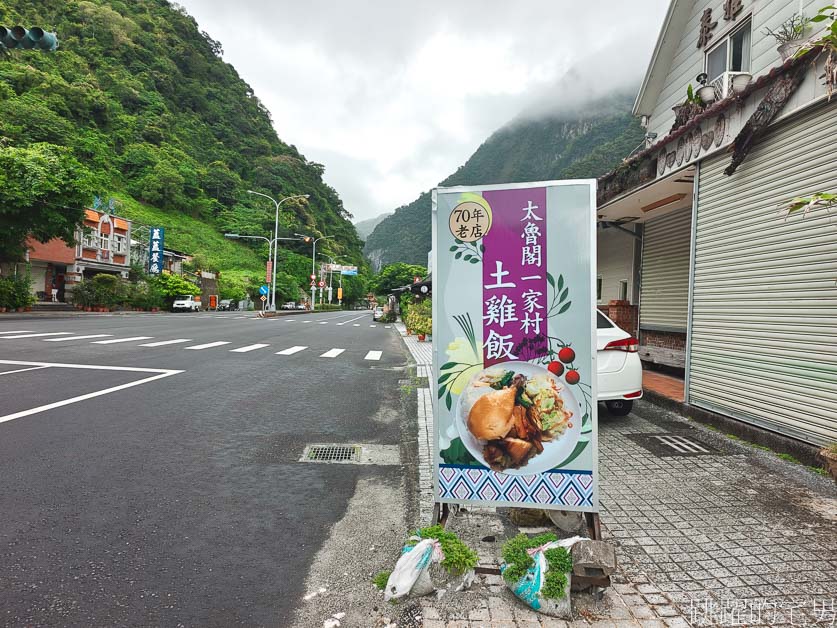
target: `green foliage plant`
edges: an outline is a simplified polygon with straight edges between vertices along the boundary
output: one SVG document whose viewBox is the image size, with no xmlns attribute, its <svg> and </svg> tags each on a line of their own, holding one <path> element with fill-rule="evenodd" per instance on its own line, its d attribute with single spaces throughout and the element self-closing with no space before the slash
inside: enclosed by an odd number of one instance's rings
<svg viewBox="0 0 837 628">
<path fill-rule="evenodd" d="M 36 301 L 31 291 L 31 279 L 28 272 L 7 277 L 0 277 L 0 306 L 9 309 L 15 309 L 24 308 L 32 305 Z"/>
<path fill-rule="evenodd" d="M 548 533 L 529 538 L 524 534 L 520 534 L 507 541 L 504 545 L 502 551 L 502 557 L 506 565 L 503 574 L 504 579 L 511 584 L 517 583 L 534 564 L 533 558 L 527 553 L 527 549 L 533 549 L 554 541 L 558 540 L 555 534 Z M 566 591 L 567 581 L 567 573 L 572 571 L 572 557 L 567 549 L 559 547 L 547 550 L 544 554 L 548 567 L 541 595 L 545 598 L 555 599 L 563 597 Z"/>
<path fill-rule="evenodd" d="M 472 569 L 478 564 L 478 554 L 470 548 L 454 533 L 439 525 L 419 529 L 415 535 L 421 539 L 435 539 L 439 541 L 445 557 L 440 565 L 452 575 L 460 575 Z M 414 538 L 408 541 L 407 545 L 414 545 L 419 542 Z"/>
<path fill-rule="evenodd" d="M 382 591 L 385 589 L 386 585 L 391 574 L 391 570 L 383 570 L 374 577 L 372 581 L 375 587 Z"/>
<path fill-rule="evenodd" d="M 168 300 L 172 300 L 178 296 L 183 295 L 196 295 L 200 294 L 200 287 L 175 274 L 162 274 L 150 280 L 150 283 L 156 287 L 164 298 Z"/>
<path fill-rule="evenodd" d="M 823 6 L 810 20 L 810 23 L 819 23 L 831 21 L 825 27 L 820 36 L 800 47 L 795 56 L 798 57 L 806 54 L 815 49 L 820 49 L 813 59 L 811 63 L 815 64 L 824 56 L 824 72 L 823 76 L 829 102 L 837 85 L 837 20 L 834 15 L 837 11 L 837 5 Z"/>
</svg>

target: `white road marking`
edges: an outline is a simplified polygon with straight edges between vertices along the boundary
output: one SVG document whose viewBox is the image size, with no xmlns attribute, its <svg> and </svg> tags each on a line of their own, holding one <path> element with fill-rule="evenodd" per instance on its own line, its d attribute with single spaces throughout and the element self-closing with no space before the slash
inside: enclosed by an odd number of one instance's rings
<svg viewBox="0 0 837 628">
<path fill-rule="evenodd" d="M 0 334 L 15 334 L 30 333 L 30 330 L 9 330 L 5 331 L 0 331 Z"/>
<path fill-rule="evenodd" d="M 0 423 L 31 415 L 114 392 L 136 386 L 184 372 L 180 370 L 171 370 L 130 367 L 121 367 L 56 363 L 29 362 L 0 360 L 0 364 L 11 364 L 42 367 L 47 368 L 52 367 L 135 372 L 150 373 L 157 373 L 150 377 L 60 401 L 0 417 Z"/>
<path fill-rule="evenodd" d="M 92 335 L 68 336 L 57 338 L 52 338 L 44 339 L 44 341 L 49 342 L 59 342 L 66 341 L 81 340 L 93 338 L 98 338 L 109 337 L 113 334 L 90 334 Z"/>
<path fill-rule="evenodd" d="M 365 318 L 368 314 L 364 314 L 362 315 L 361 315 L 351 319 L 337 324 L 338 326 L 347 324 L 348 323 L 352 322 L 361 318 Z"/>
<path fill-rule="evenodd" d="M 309 323 L 312 321 L 308 320 L 305 320 L 301 322 L 305 323 Z"/>
<path fill-rule="evenodd" d="M 231 343 L 228 341 L 217 341 L 213 342 L 199 345 L 190 346 L 185 348 L 187 350 L 201 350 L 229 344 Z"/>
<path fill-rule="evenodd" d="M 176 339 L 164 341 L 160 341 L 152 343 L 148 343 L 139 345 L 137 346 L 148 347 L 156 347 L 161 346 L 181 343 L 188 342 L 192 341 L 192 339 L 187 339 L 179 338 L 181 339 Z"/>
<path fill-rule="evenodd" d="M 382 355 L 382 351 L 369 351 L 366 355 L 364 359 L 367 360 L 376 360 L 374 361 L 380 360 L 380 359 Z"/>
<path fill-rule="evenodd" d="M 27 371 L 45 369 L 50 367 L 44 366 L 35 366 L 37 367 L 32 367 L 7 371 L 0 372 L 0 376 L 10 374 L 23 372 Z"/>
<path fill-rule="evenodd" d="M 375 328 L 377 326 L 373 324 L 372 324 L 368 326 L 371 328 Z"/>
<path fill-rule="evenodd" d="M 107 340 L 93 341 L 92 344 L 111 344 L 127 342 L 142 340 L 151 339 L 154 337 L 140 336 L 138 337 L 120 338 Z"/>
<path fill-rule="evenodd" d="M 229 351 L 232 352 L 245 353 L 251 351 L 269 346 L 269 344 L 261 344 L 257 343 L 257 344 L 250 345 L 235 349 Z"/>
<path fill-rule="evenodd" d="M 346 350 L 343 349 L 334 348 L 319 356 L 325 358 L 334 358 L 338 356 Z"/>
<path fill-rule="evenodd" d="M 319 322 L 319 324 L 323 325 L 328 324 L 328 321 L 323 321 Z M 341 325 L 339 322 L 338 325 Z"/>
<path fill-rule="evenodd" d="M 358 327 L 361 325 L 357 323 L 354 323 L 353 325 L 354 327 Z"/>
<path fill-rule="evenodd" d="M 50 332 L 48 333 L 36 333 L 20 335 L 4 336 L 0 337 L 0 338 L 5 339 L 30 338 L 35 337 L 53 336 L 62 335 L 71 335 L 71 332 Z"/>
<path fill-rule="evenodd" d="M 387 326 L 386 324 L 385 329 L 389 329 L 392 327 L 388 325 Z"/>
<path fill-rule="evenodd" d="M 278 355 L 291 355 L 304 350 L 307 349 L 307 346 L 294 346 L 283 350 L 276 353 Z"/>
</svg>

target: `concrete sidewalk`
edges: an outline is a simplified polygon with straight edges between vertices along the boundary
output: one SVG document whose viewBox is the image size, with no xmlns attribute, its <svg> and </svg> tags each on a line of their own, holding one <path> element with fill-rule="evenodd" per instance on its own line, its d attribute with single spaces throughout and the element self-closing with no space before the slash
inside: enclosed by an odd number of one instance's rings
<svg viewBox="0 0 837 628">
<path fill-rule="evenodd" d="M 603 600 L 596 602 L 588 596 L 574 596 L 575 620 L 569 623 L 537 615 L 515 600 L 498 576 L 480 576 L 471 591 L 423 599 L 402 611 L 403 617 L 420 615 L 427 628 L 525 626 L 727 626 L 739 625 L 837 626 L 837 491 L 834 482 L 808 468 L 716 432 L 646 402 L 639 402 L 629 417 L 611 417 L 602 409 L 599 421 L 600 446 L 601 518 L 604 538 L 616 544 L 619 570 Z M 504 510 L 476 509 L 453 514 L 447 525 L 479 552 L 482 564 L 497 564 L 503 541 L 518 532 Z M 419 443 L 423 525 L 432 507 L 433 432 L 430 388 L 419 389 Z M 403 336 L 422 376 L 429 375 L 430 343 L 420 343 L 413 337 Z M 422 625 L 403 620 L 400 625 Z"/>
</svg>

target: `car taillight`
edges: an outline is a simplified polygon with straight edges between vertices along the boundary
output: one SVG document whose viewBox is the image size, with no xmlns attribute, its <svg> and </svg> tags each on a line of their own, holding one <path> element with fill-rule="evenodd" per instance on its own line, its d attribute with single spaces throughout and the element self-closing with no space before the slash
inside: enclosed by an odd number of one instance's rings
<svg viewBox="0 0 837 628">
<path fill-rule="evenodd" d="M 627 399 L 637 398 L 641 397 L 642 393 L 642 390 L 631 393 L 629 393 L 622 396 Z"/>
<path fill-rule="evenodd" d="M 622 339 L 609 342 L 604 348 L 604 350 L 615 350 L 634 353 L 638 352 L 638 340 L 632 337 Z"/>
</svg>

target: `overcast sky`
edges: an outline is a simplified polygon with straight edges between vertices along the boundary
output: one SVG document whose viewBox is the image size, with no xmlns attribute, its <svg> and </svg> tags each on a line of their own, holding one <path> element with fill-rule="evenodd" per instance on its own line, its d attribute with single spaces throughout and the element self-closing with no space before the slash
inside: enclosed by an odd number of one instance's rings
<svg viewBox="0 0 837 628">
<path fill-rule="evenodd" d="M 336 189 L 356 220 L 374 217 L 409 202 L 456 170 L 490 134 L 523 111 L 556 112 L 581 96 L 594 96 L 627 83 L 637 83 L 645 70 L 669 0 L 518 0 L 426 0 L 411 3 L 395 0 L 179 0 L 200 26 L 223 45 L 225 60 L 233 65 L 271 112 L 277 132 L 284 141 L 295 145 L 308 159 L 325 164 L 325 180 Z"/>
</svg>

